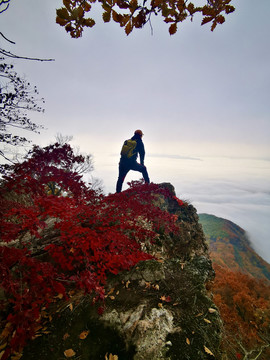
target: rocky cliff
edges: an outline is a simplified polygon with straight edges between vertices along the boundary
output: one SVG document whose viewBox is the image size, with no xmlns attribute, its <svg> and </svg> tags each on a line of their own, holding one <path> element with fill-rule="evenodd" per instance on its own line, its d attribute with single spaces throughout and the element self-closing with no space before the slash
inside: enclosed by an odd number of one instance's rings
<svg viewBox="0 0 270 360">
<path fill-rule="evenodd" d="M 92 298 L 76 291 L 68 302 L 62 302 L 52 309 L 54 316 L 48 315 L 47 325 L 40 330 L 40 334 L 25 347 L 22 360 L 58 360 L 67 358 L 85 360 L 107 359 L 112 360 L 189 360 L 220 359 L 221 322 L 218 311 L 211 299 L 211 284 L 214 274 L 205 239 L 195 208 L 189 204 L 180 204 L 177 198 L 166 199 L 161 195 L 157 198 L 156 205 L 175 215 L 180 226 L 178 236 L 159 233 L 154 243 L 148 245 L 147 251 L 154 255 L 153 259 L 141 262 L 129 271 L 108 278 L 103 314 L 99 314 L 97 310 L 100 304 L 92 304 Z M 166 187 L 175 195 L 173 186 L 169 184 L 161 184 Z"/>
<path fill-rule="evenodd" d="M 234 223 L 228 220 L 208 214 L 199 214 L 199 221 L 202 225 L 206 240 L 209 245 L 210 256 L 214 264 L 216 264 L 234 271 L 239 271 L 259 279 L 263 279 L 269 282 L 270 280 L 270 265 L 257 254 L 249 240 L 247 233 L 240 227 Z"/>
</svg>

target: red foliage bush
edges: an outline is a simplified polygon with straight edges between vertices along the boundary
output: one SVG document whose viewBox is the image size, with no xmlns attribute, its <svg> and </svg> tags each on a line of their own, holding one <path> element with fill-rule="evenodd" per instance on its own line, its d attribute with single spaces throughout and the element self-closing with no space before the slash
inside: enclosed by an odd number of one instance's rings
<svg viewBox="0 0 270 360">
<path fill-rule="evenodd" d="M 72 148 L 66 144 L 62 146 L 56 143 L 45 148 L 34 147 L 29 158 L 22 163 L 10 167 L 3 178 L 0 189 L 0 228 L 1 236 L 0 257 L 0 284 L 6 296 L 2 302 L 6 327 L 2 334 L 9 343 L 2 358 L 6 360 L 12 351 L 20 351 L 28 339 L 34 336 L 38 324 L 42 321 L 41 309 L 48 308 L 50 304 L 60 294 L 66 299 L 71 289 L 79 288 L 99 299 L 103 299 L 107 276 L 130 268 L 140 261 L 150 259 L 152 256 L 142 251 L 142 243 L 153 241 L 158 231 L 173 232 L 177 231 L 174 217 L 154 204 L 158 193 L 165 197 L 173 197 L 167 190 L 154 184 L 130 183 L 130 189 L 122 193 L 105 196 L 97 193 L 83 182 L 80 175 L 72 170 L 74 163 L 84 162 L 83 156 L 74 156 Z M 49 189 L 58 189 L 53 195 Z"/>
</svg>

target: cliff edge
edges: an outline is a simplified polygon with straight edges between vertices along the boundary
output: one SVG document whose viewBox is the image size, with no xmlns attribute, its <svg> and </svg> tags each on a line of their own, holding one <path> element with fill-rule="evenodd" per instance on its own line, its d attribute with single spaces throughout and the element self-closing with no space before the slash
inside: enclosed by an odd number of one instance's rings
<svg viewBox="0 0 270 360">
<path fill-rule="evenodd" d="M 212 302 L 210 288 L 214 273 L 203 231 L 195 208 L 191 205 L 176 198 L 174 188 L 170 183 L 159 184 L 173 194 L 169 199 L 159 194 L 155 201 L 155 205 L 174 215 L 179 228 L 177 235 L 163 233 L 161 228 L 154 241 L 146 244 L 144 250 L 153 255 L 152 259 L 140 262 L 130 270 L 108 277 L 102 315 L 98 309 L 100 305 L 97 301 L 93 306 L 93 298 L 78 291 L 74 293 L 70 300 L 64 301 L 54 309 L 56 316 L 48 317 L 46 329 L 26 346 L 21 359 L 26 360 L 42 359 L 58 360 L 67 358 L 85 360 L 107 359 L 112 360 L 161 360 L 220 359 L 221 322 L 218 310 Z"/>
</svg>

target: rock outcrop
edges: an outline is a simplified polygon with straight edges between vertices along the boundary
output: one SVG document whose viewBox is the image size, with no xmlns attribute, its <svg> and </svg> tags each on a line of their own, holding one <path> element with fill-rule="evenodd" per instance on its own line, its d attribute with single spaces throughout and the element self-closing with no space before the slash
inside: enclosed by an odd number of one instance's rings
<svg viewBox="0 0 270 360">
<path fill-rule="evenodd" d="M 180 230 L 178 236 L 159 233 L 154 245 L 148 245 L 148 249 L 156 258 L 139 263 L 132 270 L 110 278 L 107 283 L 105 304 L 103 314 L 99 315 L 97 309 L 101 304 L 92 305 L 92 298 L 79 294 L 74 294 L 73 302 L 66 304 L 56 311 L 58 318 L 48 322 L 47 334 L 32 341 L 25 349 L 22 359 L 27 360 L 42 359 L 59 360 L 68 357 L 83 360 L 111 359 L 128 360 L 189 360 L 222 359 L 219 348 L 221 335 L 221 322 L 218 311 L 211 299 L 210 285 L 214 275 L 204 235 L 195 209 L 192 205 L 186 204 L 182 205 L 175 199 L 165 200 L 161 195 L 157 200 L 157 205 L 163 208 L 176 216 L 180 225 Z M 173 185 L 167 184 L 161 184 L 169 189 L 174 193 Z M 70 349 L 74 352 L 65 352 Z"/>
</svg>

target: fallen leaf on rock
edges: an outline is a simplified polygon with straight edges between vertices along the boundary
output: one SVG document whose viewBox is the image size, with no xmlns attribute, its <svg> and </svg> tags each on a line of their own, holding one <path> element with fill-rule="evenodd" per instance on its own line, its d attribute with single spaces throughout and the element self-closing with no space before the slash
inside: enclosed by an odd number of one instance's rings
<svg viewBox="0 0 270 360">
<path fill-rule="evenodd" d="M 65 340 L 69 337 L 71 336 L 67 333 L 66 332 L 63 336 L 63 340 Z"/>
<path fill-rule="evenodd" d="M 8 322 L 5 326 L 5 327 L 2 332 L 0 336 L 1 338 L 5 338 L 9 336 L 10 335 L 12 330 L 12 326 L 11 322 Z"/>
<path fill-rule="evenodd" d="M 64 355 L 68 358 L 75 356 L 76 354 L 73 349 L 68 349 L 64 351 Z"/>
<path fill-rule="evenodd" d="M 86 330 L 82 332 L 79 336 L 79 338 L 83 340 L 84 339 L 88 336 L 89 332 L 90 331 L 86 331 Z"/>
<path fill-rule="evenodd" d="M 208 349 L 205 345 L 204 348 L 204 349 L 206 353 L 212 356 L 214 356 L 214 354 L 210 351 L 212 350 Z"/>
<path fill-rule="evenodd" d="M 198 317 L 203 315 L 203 313 L 200 313 L 195 316 L 196 317 Z"/>
<path fill-rule="evenodd" d="M 107 295 L 109 295 L 113 293 L 114 292 L 114 288 L 111 288 Z"/>
<path fill-rule="evenodd" d="M 106 355 L 109 353 L 106 353 L 105 356 L 105 360 L 118 360 L 118 356 L 116 355 L 111 354 L 110 352 L 109 357 Z"/>
<path fill-rule="evenodd" d="M 23 354 L 21 353 L 15 352 L 11 357 L 10 359 L 13 360 L 19 360 L 21 358 Z"/>
<path fill-rule="evenodd" d="M 58 295 L 53 298 L 57 298 L 61 300 L 61 298 L 62 300 L 64 295 L 61 293 L 58 294 Z"/>
</svg>

